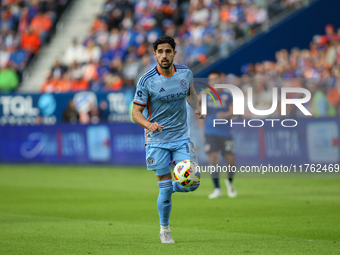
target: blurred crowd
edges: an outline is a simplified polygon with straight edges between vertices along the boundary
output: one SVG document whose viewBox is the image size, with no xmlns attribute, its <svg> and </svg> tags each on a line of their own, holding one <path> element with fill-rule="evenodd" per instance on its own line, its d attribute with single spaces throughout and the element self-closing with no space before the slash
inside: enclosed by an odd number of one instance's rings
<svg viewBox="0 0 340 255">
<path fill-rule="evenodd" d="M 260 118 L 283 118 L 281 111 L 281 87 L 305 88 L 311 92 L 311 100 L 304 105 L 312 115 L 314 117 L 327 117 L 340 115 L 340 28 L 336 29 L 330 24 L 325 27 L 325 35 L 314 35 L 309 49 L 302 49 L 294 48 L 290 51 L 283 49 L 276 52 L 275 57 L 275 61 L 267 61 L 256 63 L 249 63 L 241 68 L 242 76 L 236 76 L 232 74 L 222 74 L 223 83 L 236 85 L 241 88 L 245 97 L 245 114 L 242 116 L 234 116 L 247 119 Z M 71 100 L 69 106 L 64 115 L 64 122 L 97 123 L 100 121 L 107 121 L 107 104 L 100 103 L 99 106 L 92 105 L 85 111 L 81 113 L 77 112 Z M 254 108 L 258 110 L 267 110 L 272 107 L 273 99 L 273 88 L 278 88 L 278 104 L 274 113 L 270 115 L 264 116 L 255 115 L 249 111 L 247 99 L 250 87 L 252 91 L 251 97 Z M 307 117 L 294 104 L 288 104 L 286 111 L 286 118 L 294 118 Z M 290 93 L 286 95 L 291 99 L 301 98 L 305 96 L 301 93 Z M 79 57 L 85 57 L 80 54 Z"/>
<path fill-rule="evenodd" d="M 74 124 L 76 123 L 87 124 L 91 123 L 92 124 L 97 124 L 102 121 L 106 122 L 108 121 L 108 117 L 106 113 L 107 107 L 108 109 L 108 104 L 104 101 L 100 103 L 99 107 L 95 104 L 91 103 L 87 105 L 88 106 L 83 109 L 79 110 L 76 106 L 74 100 L 70 100 L 67 107 L 64 111 L 63 113 L 62 120 L 63 122 L 68 123 Z"/>
<path fill-rule="evenodd" d="M 22 78 L 22 75 L 28 63 L 39 50 L 42 44 L 47 42 L 56 22 L 71 0 L 0 0 L 0 84 L 0 93 L 6 93 L 15 90 L 18 86 Z"/>
<path fill-rule="evenodd" d="M 333 116 L 337 115 L 340 107 L 340 28 L 335 30 L 334 26 L 330 24 L 325 27 L 325 35 L 314 35 L 309 49 L 302 49 L 294 48 L 289 52 L 285 48 L 275 53 L 275 61 L 266 61 L 258 63 L 252 63 L 245 65 L 241 68 L 243 75 L 239 78 L 228 76 L 236 83 L 247 93 L 248 87 L 252 87 L 255 98 L 255 103 L 259 109 L 270 109 L 272 100 L 271 87 L 306 87 L 312 94 L 312 99 L 308 106 L 314 117 L 329 116 Z M 294 107 L 290 107 L 289 112 L 289 116 L 295 116 L 299 117 L 303 116 L 301 112 Z M 296 97 L 300 95 L 296 95 L 292 94 L 291 97 Z"/>
<path fill-rule="evenodd" d="M 175 38 L 177 45 L 176 62 L 191 67 L 207 63 L 208 57 L 218 54 L 222 56 L 227 54 L 229 48 L 237 44 L 237 40 L 245 36 L 254 34 L 257 27 L 264 23 L 270 18 L 290 8 L 296 8 L 300 6 L 302 0 L 204 0 L 144 0 L 139 1 L 133 0 L 124 1 L 120 0 L 108 0 L 104 3 L 102 11 L 95 19 L 92 24 L 89 35 L 81 42 L 75 37 L 72 43 L 66 50 L 63 57 L 56 60 L 45 81 L 41 88 L 42 92 L 49 92 L 60 93 L 70 91 L 74 92 L 82 90 L 101 91 L 114 91 L 119 90 L 124 86 L 134 86 L 141 75 L 156 65 L 153 55 L 152 43 L 161 35 L 166 34 Z"/>
</svg>

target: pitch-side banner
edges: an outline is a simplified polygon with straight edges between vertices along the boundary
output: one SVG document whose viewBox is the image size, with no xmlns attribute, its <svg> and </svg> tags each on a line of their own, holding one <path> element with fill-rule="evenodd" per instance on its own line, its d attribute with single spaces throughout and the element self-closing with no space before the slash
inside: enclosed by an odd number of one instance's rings
<svg viewBox="0 0 340 255">
<path fill-rule="evenodd" d="M 266 123 L 263 127 L 257 128 L 247 127 L 233 130 L 235 145 L 237 164 L 242 165 L 262 165 L 260 164 L 283 165 L 324 164 L 340 164 L 339 135 L 340 120 L 337 118 L 307 118 L 305 119 L 298 119 L 298 125 L 293 128 L 286 128 L 279 125 L 273 129 L 270 123 Z"/>
<path fill-rule="evenodd" d="M 129 112 L 129 108 L 134 96 L 135 89 L 131 89 L 126 89 L 116 92 L 95 93 L 90 91 L 84 91 L 76 93 L 50 94 L 0 94 L 0 126 L 11 125 L 53 125 L 57 123 L 65 122 L 63 117 L 72 101 L 74 104 L 75 110 L 80 113 L 86 113 L 90 111 L 91 107 L 98 109 L 99 117 L 98 122 L 130 122 Z"/>
<path fill-rule="evenodd" d="M 145 165 L 145 140 L 143 128 L 134 123 L 117 123 L 115 124 L 83 125 L 79 124 L 74 125 L 60 124 L 49 126 L 8 126 L 0 127 L 0 162 L 7 163 L 40 163 L 69 164 L 92 164 L 137 165 Z M 276 165 L 327 164 L 340 164 L 339 136 L 340 118 L 305 118 L 298 120 L 298 125 L 293 128 L 287 128 L 277 125 L 273 128 L 270 123 L 265 123 L 262 127 L 256 128 L 247 127 L 241 128 L 233 128 L 232 133 L 235 144 L 236 162 L 237 166 L 258 166 L 266 164 Z M 194 137 L 199 137 L 198 135 L 192 136 L 192 140 L 196 147 L 200 165 L 209 164 L 204 147 L 206 145 L 199 140 L 195 141 Z M 196 128 L 195 132 L 203 132 Z M 242 124 L 243 120 L 237 120 Z"/>
<path fill-rule="evenodd" d="M 236 164 L 238 167 L 243 166 L 259 166 L 264 165 L 281 166 L 304 166 L 304 164 L 319 164 L 323 165 L 328 164 L 340 164 L 339 136 L 340 118 L 299 118 L 297 126 L 288 128 L 281 125 L 276 125 L 273 127 L 272 123 L 263 121 L 259 127 L 252 127 L 248 125 L 249 119 L 235 119 L 231 131 L 231 135 L 234 142 L 234 151 L 236 158 Z M 207 154 L 207 144 L 202 138 L 204 132 L 197 127 L 195 129 L 191 128 L 191 139 L 195 146 L 198 157 L 201 165 L 209 165 L 209 160 Z M 221 155 L 220 160 L 222 165 L 227 165 Z M 276 122 L 282 122 L 281 118 Z"/>
<path fill-rule="evenodd" d="M 51 126 L 26 126 L 0 127 L 0 162 L 13 163 L 42 163 L 65 164 L 91 164 L 95 163 L 102 164 L 129 165 L 140 165 L 145 163 L 144 143 L 145 139 L 143 129 L 136 124 L 123 123 L 108 125 L 80 125 L 58 124 Z"/>
</svg>

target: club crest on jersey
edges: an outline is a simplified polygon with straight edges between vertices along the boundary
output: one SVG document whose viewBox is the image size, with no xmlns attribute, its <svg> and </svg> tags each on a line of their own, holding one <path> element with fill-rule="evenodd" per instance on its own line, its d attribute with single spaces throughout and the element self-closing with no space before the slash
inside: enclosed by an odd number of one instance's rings
<svg viewBox="0 0 340 255">
<path fill-rule="evenodd" d="M 183 78 L 180 82 L 180 86 L 184 89 L 187 88 L 187 84 L 188 84 L 186 80 L 184 79 Z"/>
<path fill-rule="evenodd" d="M 147 163 L 149 166 L 153 166 L 155 163 L 155 159 L 151 157 L 147 158 Z"/>
</svg>

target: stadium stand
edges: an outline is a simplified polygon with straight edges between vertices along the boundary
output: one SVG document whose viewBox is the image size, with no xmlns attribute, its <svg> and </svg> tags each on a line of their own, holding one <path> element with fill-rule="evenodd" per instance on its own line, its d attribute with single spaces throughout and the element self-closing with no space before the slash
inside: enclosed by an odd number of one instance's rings
<svg viewBox="0 0 340 255">
<path fill-rule="evenodd" d="M 315 35 L 310 45 L 310 48 L 301 50 L 297 48 L 292 49 L 289 53 L 285 48 L 275 53 L 276 61 L 268 61 L 248 64 L 242 67 L 243 74 L 239 80 L 239 84 L 244 91 L 250 85 L 248 80 L 252 79 L 252 85 L 256 95 L 258 108 L 268 109 L 271 105 L 271 93 L 268 93 L 268 88 L 285 86 L 300 87 L 306 87 L 313 94 L 310 107 L 314 117 L 318 117 L 335 116 L 338 112 L 340 105 L 339 83 L 340 73 L 340 29 L 335 30 L 332 24 L 328 24 L 325 28 L 325 35 Z M 295 108 L 290 110 L 289 116 L 303 117 L 304 115 L 299 115 L 300 111 Z"/>
<path fill-rule="evenodd" d="M 118 90 L 125 86 L 133 86 L 141 75 L 155 64 L 152 54 L 152 42 L 163 33 L 175 37 L 177 44 L 177 51 L 176 62 L 192 67 L 207 63 L 207 57 L 214 55 L 226 55 L 231 48 L 238 44 L 240 39 L 255 33 L 257 28 L 271 18 L 287 10 L 300 7 L 302 1 L 298 0 L 282 1 L 271 1 L 270 5 L 266 6 L 267 2 L 262 0 L 186 1 L 179 1 L 175 0 L 167 1 L 156 0 L 150 1 L 126 1 L 108 0 L 104 3 L 102 12 L 96 17 L 92 24 L 90 33 L 81 44 L 76 37 L 65 52 L 63 58 L 56 61 L 41 89 L 42 92 L 56 92 L 77 91 L 81 89 L 87 89 L 93 91 L 113 91 Z"/>
<path fill-rule="evenodd" d="M 26 0 L 0 0 L 0 7 L 1 16 L 0 25 L 0 93 L 7 93 L 13 91 L 18 87 L 25 69 L 27 65 L 38 52 L 42 44 L 47 43 L 55 27 L 55 25 L 62 13 L 67 7 L 72 0 L 53 0 L 49 1 L 43 0 L 34 0 L 30 1 Z"/>
</svg>

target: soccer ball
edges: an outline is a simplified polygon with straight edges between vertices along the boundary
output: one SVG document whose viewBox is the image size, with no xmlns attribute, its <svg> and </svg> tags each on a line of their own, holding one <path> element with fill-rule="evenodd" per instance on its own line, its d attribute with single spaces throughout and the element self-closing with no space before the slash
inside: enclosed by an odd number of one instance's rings
<svg viewBox="0 0 340 255">
<path fill-rule="evenodd" d="M 175 165 L 174 172 L 175 173 L 173 173 L 175 181 L 182 186 L 187 187 L 193 186 L 193 185 L 197 184 L 200 179 L 200 173 L 198 170 L 198 164 L 191 160 L 184 160 Z"/>
</svg>

